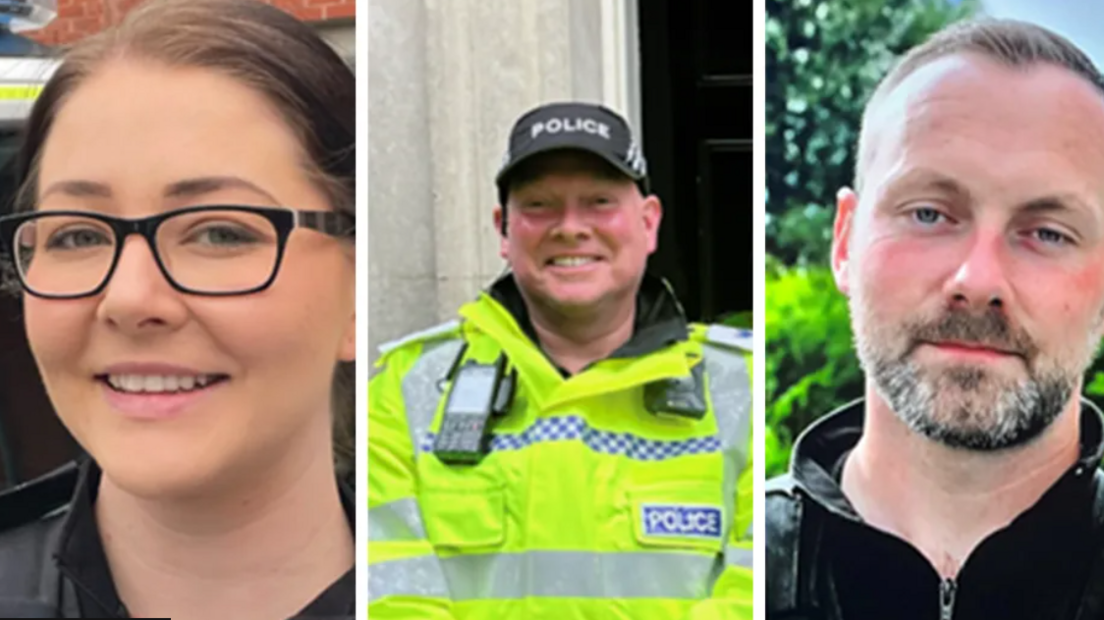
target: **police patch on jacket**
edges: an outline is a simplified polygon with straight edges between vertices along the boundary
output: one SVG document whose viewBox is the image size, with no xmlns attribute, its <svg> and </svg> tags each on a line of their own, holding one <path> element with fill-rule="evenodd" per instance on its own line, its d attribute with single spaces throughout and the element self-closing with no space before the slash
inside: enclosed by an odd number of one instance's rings
<svg viewBox="0 0 1104 620">
<path fill-rule="evenodd" d="M 642 529 L 646 536 L 712 538 L 719 539 L 722 535 L 722 514 L 720 509 L 715 507 L 671 504 L 642 504 L 640 511 Z"/>
</svg>

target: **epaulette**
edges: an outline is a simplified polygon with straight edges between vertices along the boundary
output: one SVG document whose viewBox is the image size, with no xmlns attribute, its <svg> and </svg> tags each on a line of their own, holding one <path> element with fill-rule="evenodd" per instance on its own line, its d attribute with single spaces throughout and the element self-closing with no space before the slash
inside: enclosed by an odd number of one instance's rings
<svg viewBox="0 0 1104 620">
<path fill-rule="evenodd" d="M 6 531 L 42 519 L 70 503 L 78 483 L 80 468 L 76 461 L 71 461 L 61 467 L 37 478 L 0 492 L 0 531 Z"/>
<path fill-rule="evenodd" d="M 737 328 L 719 324 L 708 325 L 705 334 L 705 340 L 709 343 L 729 348 L 738 349 L 748 352 L 752 352 L 753 348 L 753 332 L 750 330 Z"/>
<path fill-rule="evenodd" d="M 775 494 L 794 495 L 797 485 L 793 475 L 785 474 L 773 477 L 767 480 L 764 485 L 764 494 Z"/>
<path fill-rule="evenodd" d="M 384 344 L 379 347 L 379 351 L 382 357 L 386 357 L 391 352 L 412 343 L 433 341 L 457 334 L 460 326 L 460 322 L 457 318 L 427 329 L 409 334 L 399 339 Z"/>
</svg>

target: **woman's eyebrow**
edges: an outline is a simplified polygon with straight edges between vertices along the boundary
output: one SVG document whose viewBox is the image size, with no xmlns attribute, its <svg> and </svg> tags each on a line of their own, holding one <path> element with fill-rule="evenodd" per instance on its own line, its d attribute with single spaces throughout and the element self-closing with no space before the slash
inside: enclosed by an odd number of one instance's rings
<svg viewBox="0 0 1104 620">
<path fill-rule="evenodd" d="M 200 177 L 178 181 L 167 186 L 164 192 L 165 198 L 186 198 L 195 197 L 227 189 L 245 189 L 264 196 L 273 204 L 279 204 L 278 200 L 268 192 L 248 180 L 233 176 L 212 176 L 210 177 Z"/>
<path fill-rule="evenodd" d="M 43 199 L 51 194 L 58 193 L 74 197 L 89 197 L 108 198 L 112 197 L 112 191 L 109 185 L 97 182 L 85 180 L 63 180 L 51 184 L 44 189 L 39 200 Z"/>
<path fill-rule="evenodd" d="M 274 204 L 279 204 L 278 200 L 268 192 L 248 180 L 232 176 L 211 176 L 186 179 L 167 185 L 163 193 L 166 198 L 188 198 L 233 188 L 246 189 L 266 197 Z M 53 182 L 43 191 L 40 200 L 52 194 L 58 193 L 73 197 L 111 198 L 113 194 L 111 187 L 107 184 L 91 180 L 74 179 Z"/>
</svg>

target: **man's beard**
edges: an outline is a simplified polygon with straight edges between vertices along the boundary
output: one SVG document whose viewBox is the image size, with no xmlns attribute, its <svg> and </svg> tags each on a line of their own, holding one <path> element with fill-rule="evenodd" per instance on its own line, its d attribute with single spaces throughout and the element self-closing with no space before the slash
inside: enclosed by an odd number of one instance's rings
<svg viewBox="0 0 1104 620">
<path fill-rule="evenodd" d="M 856 330 L 856 344 L 861 363 L 876 390 L 900 419 L 912 430 L 946 446 L 978 451 L 996 451 L 1027 444 L 1041 435 L 1064 410 L 1091 358 L 1094 343 L 1089 341 L 1084 352 L 1069 356 L 1043 357 L 1035 343 L 1025 331 L 1014 327 L 1000 308 L 990 308 L 981 314 L 958 310 L 947 310 L 933 319 L 909 321 L 898 327 L 884 325 Z M 1020 358 L 1026 375 L 1016 379 L 984 364 L 967 363 L 935 367 L 919 364 L 912 355 L 921 344 L 949 342 L 1000 350 Z M 852 315 L 856 312 L 859 301 L 852 298 Z"/>
</svg>

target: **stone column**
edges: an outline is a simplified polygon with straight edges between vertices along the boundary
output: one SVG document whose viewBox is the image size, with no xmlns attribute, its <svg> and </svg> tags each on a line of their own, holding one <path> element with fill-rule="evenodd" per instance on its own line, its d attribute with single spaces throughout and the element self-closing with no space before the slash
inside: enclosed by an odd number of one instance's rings
<svg viewBox="0 0 1104 620">
<path fill-rule="evenodd" d="M 570 99 L 603 102 L 633 117 L 636 113 L 623 82 L 635 65 L 635 51 L 623 47 L 635 44 L 634 12 L 625 8 L 636 0 L 369 0 L 369 286 L 370 302 L 369 341 L 373 350 L 383 342 L 454 317 L 457 307 L 472 298 L 504 269 L 492 214 L 497 201 L 494 180 L 513 121 L 527 109 L 546 102 Z"/>
</svg>

